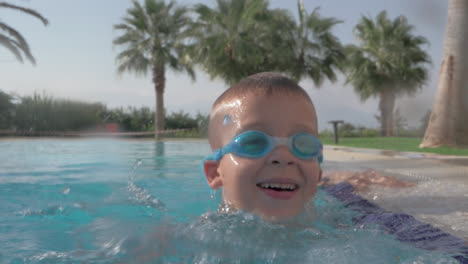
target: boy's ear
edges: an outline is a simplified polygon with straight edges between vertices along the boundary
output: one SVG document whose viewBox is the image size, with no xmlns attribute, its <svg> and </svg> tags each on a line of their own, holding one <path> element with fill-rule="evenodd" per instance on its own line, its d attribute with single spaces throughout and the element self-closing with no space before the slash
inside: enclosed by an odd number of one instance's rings
<svg viewBox="0 0 468 264">
<path fill-rule="evenodd" d="M 211 189 L 215 190 L 222 186 L 222 180 L 218 171 L 219 161 L 208 160 L 204 161 L 203 168 L 205 176 L 207 180 L 207 182 Z"/>
</svg>

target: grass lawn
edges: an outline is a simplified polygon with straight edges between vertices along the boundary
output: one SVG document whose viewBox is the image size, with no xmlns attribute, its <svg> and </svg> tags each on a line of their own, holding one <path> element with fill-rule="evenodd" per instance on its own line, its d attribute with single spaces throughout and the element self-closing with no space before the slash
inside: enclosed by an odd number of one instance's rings
<svg viewBox="0 0 468 264">
<path fill-rule="evenodd" d="M 418 146 L 422 140 L 421 138 L 405 137 L 357 137 L 353 138 L 339 138 L 338 146 L 343 146 L 363 148 L 379 149 L 399 151 L 404 152 L 420 152 L 433 153 L 447 155 L 468 156 L 468 148 L 461 149 L 455 148 L 446 147 L 432 148 L 419 148 Z M 321 138 L 323 144 L 328 145 L 335 145 L 334 138 L 329 137 Z"/>
</svg>

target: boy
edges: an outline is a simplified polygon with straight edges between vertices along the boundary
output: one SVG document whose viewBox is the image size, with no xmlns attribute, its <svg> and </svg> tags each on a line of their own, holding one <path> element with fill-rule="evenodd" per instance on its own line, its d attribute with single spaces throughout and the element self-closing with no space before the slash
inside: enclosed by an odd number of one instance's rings
<svg viewBox="0 0 468 264">
<path fill-rule="evenodd" d="M 203 167 L 208 184 L 214 190 L 222 187 L 222 197 L 224 205 L 231 209 L 238 209 L 256 214 L 268 221 L 280 221 L 289 219 L 302 213 L 307 202 L 312 201 L 323 172 L 319 166 L 322 159 L 322 145 L 318 139 L 317 118 L 313 103 L 305 91 L 295 82 L 277 73 L 266 72 L 249 76 L 227 90 L 215 101 L 210 115 L 209 134 L 209 142 L 214 153 L 204 161 Z"/>
</svg>

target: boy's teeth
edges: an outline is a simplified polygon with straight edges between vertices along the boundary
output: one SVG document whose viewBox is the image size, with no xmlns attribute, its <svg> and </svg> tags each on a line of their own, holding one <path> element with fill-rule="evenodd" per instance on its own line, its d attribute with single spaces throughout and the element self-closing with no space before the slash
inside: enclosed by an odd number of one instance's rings
<svg viewBox="0 0 468 264">
<path fill-rule="evenodd" d="M 295 184 L 290 184 L 272 183 L 262 183 L 259 185 L 261 188 L 270 189 L 277 189 L 288 190 L 292 191 L 292 190 L 296 189 L 296 188 Z"/>
</svg>

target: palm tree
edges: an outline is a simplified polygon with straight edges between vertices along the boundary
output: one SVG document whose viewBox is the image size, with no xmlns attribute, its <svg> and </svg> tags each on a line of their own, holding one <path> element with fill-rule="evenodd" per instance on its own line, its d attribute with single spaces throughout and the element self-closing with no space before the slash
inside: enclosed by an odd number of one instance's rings
<svg viewBox="0 0 468 264">
<path fill-rule="evenodd" d="M 268 9 L 268 0 L 217 0 L 214 9 L 202 4 L 196 5 L 194 9 L 198 16 L 192 31 L 194 43 L 192 50 L 193 57 L 212 78 L 220 78 L 230 85 L 247 76 L 261 71 L 281 71 L 290 56 L 291 51 L 288 45 L 286 32 L 294 26 L 294 21 L 286 11 L 277 9 L 273 10 Z"/>
<path fill-rule="evenodd" d="M 286 70 L 292 78 L 298 81 L 306 77 L 310 77 L 318 88 L 325 78 L 331 81 L 336 81 L 336 70 L 343 70 L 343 64 L 345 57 L 342 46 L 338 39 L 331 32 L 332 28 L 337 24 L 342 22 L 333 18 L 322 18 L 317 7 L 313 12 L 308 14 L 304 7 L 302 0 L 298 0 L 298 4 L 299 22 L 290 30 L 291 36 L 291 49 L 293 53 Z"/>
<path fill-rule="evenodd" d="M 321 18 L 316 8 L 310 15 L 305 11 L 302 1 L 298 0 L 299 18 L 299 23 L 296 22 L 291 14 L 285 10 L 277 9 L 268 9 L 268 0 L 217 0 L 215 9 L 202 4 L 196 5 L 195 10 L 199 16 L 195 28 L 194 60 L 200 63 L 212 78 L 219 77 L 229 84 L 234 83 L 247 76 L 258 72 L 269 71 L 279 71 L 298 81 L 305 77 L 309 77 L 319 86 L 324 79 L 336 80 L 335 70 L 340 68 L 341 62 L 345 59 L 340 42 L 331 32 L 332 27 L 341 21 L 331 18 Z"/>
<path fill-rule="evenodd" d="M 468 146 L 468 124 L 466 114 L 468 110 L 468 53 L 465 48 L 468 47 L 468 0 L 450 0 L 448 7 L 448 24 L 447 22 L 444 44 L 444 53 L 440 73 L 438 89 L 435 102 L 432 109 L 425 135 L 420 147 L 437 147 L 442 145 L 455 146 L 455 147 Z"/>
<path fill-rule="evenodd" d="M 174 2 L 170 2 L 166 4 L 164 0 L 146 0 L 142 6 L 137 0 L 132 0 L 133 6 L 127 10 L 126 16 L 122 19 L 122 23 L 113 26 L 122 34 L 114 39 L 113 44 L 123 47 L 123 50 L 117 55 L 116 59 L 118 66 L 118 73 L 132 72 L 138 75 L 146 75 L 148 71 L 151 72 L 156 95 L 155 130 L 156 138 L 159 138 L 158 131 L 164 130 L 164 98 L 163 98 L 166 82 L 166 67 L 175 71 L 186 71 L 194 80 L 195 76 L 188 57 L 184 55 L 186 47 L 184 41 L 186 32 L 191 22 L 187 8 L 176 6 Z"/>
<path fill-rule="evenodd" d="M 17 30 L 0 20 L 0 45 L 4 47 L 14 54 L 18 61 L 23 62 L 23 58 L 28 59 L 34 66 L 36 62 L 32 54 L 29 46 L 26 40 Z M 48 25 L 48 20 L 36 11 L 35 10 L 7 3 L 2 1 L 0 4 L 0 8 L 5 8 L 19 11 L 30 15 L 40 20 L 44 25 Z"/>
<path fill-rule="evenodd" d="M 336 81 L 336 70 L 342 70 L 345 57 L 341 43 L 331 32 L 332 28 L 341 21 L 331 18 L 322 18 L 316 8 L 311 14 L 307 13 L 301 0 L 298 0 L 299 23 L 287 11 L 278 9 L 268 9 L 268 0 L 216 0 L 217 5 L 213 8 L 200 4 L 195 7 L 198 18 L 192 31 L 194 38 L 192 49 L 193 60 L 201 64 L 203 69 L 210 74 L 212 78 L 219 77 L 229 85 L 236 82 L 245 77 L 255 73 L 269 71 L 277 71 L 285 74 L 298 81 L 309 76 L 318 87 L 326 79 Z"/>
<path fill-rule="evenodd" d="M 363 17 L 355 28 L 355 34 L 359 42 L 359 46 L 351 45 L 347 47 L 348 60 L 347 75 L 347 83 L 350 83 L 363 101 L 371 97 L 380 97 L 379 109 L 381 113 L 381 127 L 383 136 L 393 136 L 393 116 L 396 97 L 403 95 L 412 95 L 421 88 L 427 79 L 427 70 L 425 66 L 430 62 L 428 54 L 420 47 L 428 41 L 422 36 L 413 36 L 413 28 L 404 16 L 400 16 L 392 21 L 388 18 L 386 12 L 382 11 L 374 20 L 368 17 Z"/>
</svg>

